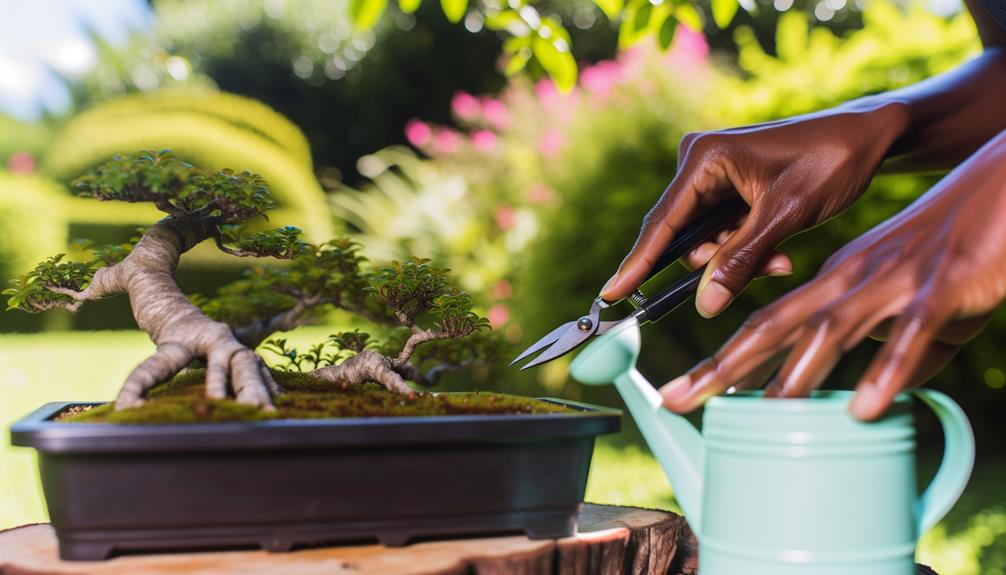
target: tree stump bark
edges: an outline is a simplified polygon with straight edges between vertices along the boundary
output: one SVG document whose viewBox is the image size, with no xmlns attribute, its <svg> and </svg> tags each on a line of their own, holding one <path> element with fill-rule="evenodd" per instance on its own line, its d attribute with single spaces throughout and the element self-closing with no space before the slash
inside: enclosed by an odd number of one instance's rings
<svg viewBox="0 0 1006 575">
<path fill-rule="evenodd" d="M 613 506 L 586 504 L 579 515 L 579 533 L 573 537 L 556 540 L 533 541 L 523 536 L 506 536 L 423 542 L 400 548 L 390 548 L 379 545 L 338 546 L 297 550 L 289 553 L 272 554 L 261 551 L 227 551 L 123 556 L 100 562 L 65 562 L 58 558 L 58 545 L 54 531 L 49 524 L 30 525 L 0 532 L 0 575 L 262 575 L 276 573 L 287 575 L 688 575 L 697 575 L 697 543 L 683 518 L 670 512 Z M 919 575 L 936 575 L 932 570 L 919 566 Z"/>
</svg>

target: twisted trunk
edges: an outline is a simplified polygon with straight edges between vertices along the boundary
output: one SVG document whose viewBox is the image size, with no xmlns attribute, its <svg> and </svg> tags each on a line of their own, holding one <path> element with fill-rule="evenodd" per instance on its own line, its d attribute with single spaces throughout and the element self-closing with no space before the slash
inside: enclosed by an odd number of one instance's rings
<svg viewBox="0 0 1006 575">
<path fill-rule="evenodd" d="M 425 330 L 413 325 L 412 334 L 405 343 L 401 352 L 393 359 L 371 350 L 362 351 L 339 364 L 318 369 L 312 372 L 314 376 L 344 385 L 362 384 L 373 380 L 392 391 L 412 396 L 414 392 L 406 383 L 406 378 L 422 385 L 431 385 L 448 369 L 433 370 L 428 374 L 422 374 L 409 361 L 418 346 L 430 341 L 450 338 L 450 335 L 443 331 Z"/>
<path fill-rule="evenodd" d="M 279 389 L 261 358 L 237 339 L 230 327 L 207 317 L 183 295 L 174 278 L 180 256 L 200 242 L 216 235 L 216 223 L 208 217 L 181 219 L 169 217 L 160 221 L 148 230 L 126 258 L 113 266 L 98 270 L 88 288 L 81 292 L 57 290 L 77 300 L 66 307 L 74 308 L 84 301 L 122 292 L 128 293 L 134 317 L 139 327 L 147 333 L 158 349 L 129 374 L 116 399 L 116 410 L 143 404 L 143 396 L 151 387 L 172 377 L 195 359 L 204 359 L 207 365 L 206 392 L 208 397 L 219 399 L 227 396 L 228 379 L 238 402 L 272 409 L 271 395 Z"/>
<path fill-rule="evenodd" d="M 347 359 L 340 364 L 324 367 L 311 372 L 313 376 L 346 386 L 363 384 L 372 381 L 379 383 L 391 391 L 411 396 L 415 393 L 407 384 L 404 378 L 392 365 L 392 360 L 375 351 L 365 350 Z"/>
</svg>

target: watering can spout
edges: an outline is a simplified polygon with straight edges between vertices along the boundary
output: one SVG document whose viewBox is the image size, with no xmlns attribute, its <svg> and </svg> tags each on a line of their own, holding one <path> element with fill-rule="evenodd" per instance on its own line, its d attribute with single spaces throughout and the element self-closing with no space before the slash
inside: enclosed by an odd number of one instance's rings
<svg viewBox="0 0 1006 575">
<path fill-rule="evenodd" d="M 661 395 L 635 368 L 641 344 L 639 325 L 634 319 L 628 319 L 610 330 L 582 351 L 571 364 L 571 375 L 580 382 L 593 385 L 614 384 L 674 488 L 676 498 L 695 534 L 701 534 L 701 497 L 705 450 L 702 436 L 688 420 L 663 408 Z"/>
</svg>

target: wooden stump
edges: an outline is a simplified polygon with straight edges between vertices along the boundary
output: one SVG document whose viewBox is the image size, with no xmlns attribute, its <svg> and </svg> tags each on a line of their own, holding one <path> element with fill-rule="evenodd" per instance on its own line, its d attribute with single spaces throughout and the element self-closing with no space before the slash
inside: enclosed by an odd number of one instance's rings
<svg viewBox="0 0 1006 575">
<path fill-rule="evenodd" d="M 532 541 L 522 535 L 423 542 L 400 548 L 390 548 L 379 545 L 341 546 L 297 550 L 293 552 L 272 554 L 261 551 L 229 551 L 123 556 L 100 562 L 68 562 L 58 559 L 55 531 L 47 524 L 30 525 L 0 532 L 0 575 L 262 575 L 280 573 L 287 575 L 618 575 L 697 575 L 697 545 L 683 518 L 669 512 L 602 505 L 586 504 L 579 515 L 579 533 L 573 537 L 557 540 Z M 931 570 L 920 565 L 918 575 L 937 575 Z"/>
<path fill-rule="evenodd" d="M 689 575 L 694 573 L 695 544 L 683 518 L 672 513 L 632 508 L 586 504 L 579 515 L 579 535 L 565 539 L 532 541 L 522 535 L 423 542 L 400 548 L 390 548 L 378 545 L 342 546 L 297 550 L 290 553 L 271 554 L 261 551 L 231 551 L 122 556 L 101 562 L 66 562 L 58 559 L 56 537 L 50 525 L 42 524 L 22 527 L 0 533 L 0 575 L 211 575 L 254 575 L 280 573 L 287 575 L 498 575 L 578 574 Z"/>
</svg>

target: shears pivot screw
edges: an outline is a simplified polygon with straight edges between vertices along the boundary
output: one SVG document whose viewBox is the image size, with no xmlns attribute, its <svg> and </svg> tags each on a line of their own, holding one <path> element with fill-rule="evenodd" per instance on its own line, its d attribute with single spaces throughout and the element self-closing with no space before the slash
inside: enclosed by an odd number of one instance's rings
<svg viewBox="0 0 1006 575">
<path fill-rule="evenodd" d="M 593 328 L 593 321 L 588 317 L 585 316 L 578 319 L 576 325 L 579 330 L 584 332 L 589 331 Z"/>
</svg>

